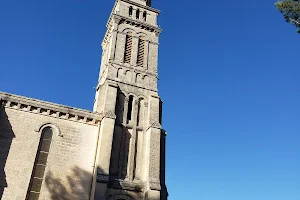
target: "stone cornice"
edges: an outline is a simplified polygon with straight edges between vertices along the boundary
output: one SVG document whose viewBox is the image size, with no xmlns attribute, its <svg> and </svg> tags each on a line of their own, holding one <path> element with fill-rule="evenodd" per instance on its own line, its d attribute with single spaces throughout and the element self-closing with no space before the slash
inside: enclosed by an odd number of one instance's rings
<svg viewBox="0 0 300 200">
<path fill-rule="evenodd" d="M 138 3 L 128 0 L 121 0 L 121 1 L 134 5 L 150 11 L 155 12 L 155 13 L 160 14 L 160 10 L 147 6 L 142 5 Z"/>
<path fill-rule="evenodd" d="M 35 99 L 17 95 L 1 92 L 0 93 L 0 102 L 5 108 L 9 108 L 41 115 L 44 115 L 65 120 L 74 121 L 78 122 L 92 125 L 96 125 L 100 122 L 103 117 L 101 114 L 90 111 L 53 103 Z"/>
<path fill-rule="evenodd" d="M 151 40 L 146 39 L 143 41 L 149 42 L 151 44 L 155 45 L 159 45 L 159 43 L 150 41 Z M 126 36 L 127 34 L 123 32 L 116 30 L 112 31 L 113 32 L 117 32 L 115 33 L 121 34 Z M 133 35 L 131 36 L 134 38 L 135 38 L 139 39 L 140 37 Z"/>
<path fill-rule="evenodd" d="M 106 81 L 113 81 L 117 83 L 124 84 L 138 88 L 145 89 L 151 91 L 156 92 L 159 90 L 155 89 L 152 89 L 147 87 L 143 87 L 130 83 L 125 83 L 121 81 L 115 79 L 107 78 L 106 77 Z M 100 86 L 104 85 L 102 83 L 101 85 L 99 81 L 96 87 L 96 90 L 98 90 Z M 102 112 L 101 115 L 103 114 Z"/>
<path fill-rule="evenodd" d="M 111 14 L 111 15 L 107 24 L 107 30 L 105 34 L 104 38 L 102 42 L 102 46 L 104 46 L 106 43 L 112 30 L 112 20 L 114 20 L 118 25 L 124 23 L 129 24 L 133 26 L 138 27 L 145 30 L 152 32 L 153 32 L 157 35 L 155 36 L 159 36 L 162 30 L 160 27 L 151 25 L 143 22 L 139 20 L 131 19 L 133 18 L 126 17 L 116 14 Z"/>
<path fill-rule="evenodd" d="M 149 31 L 154 32 L 158 35 L 161 33 L 162 29 L 160 27 L 148 24 L 149 23 L 142 22 L 142 21 L 127 17 L 121 16 L 122 15 L 113 14 L 113 18 L 118 19 L 115 21 L 120 21 L 121 24 L 122 22 L 122 21 L 128 24 L 130 24 L 134 26 L 139 27 L 142 29 L 148 30 Z"/>
<path fill-rule="evenodd" d="M 149 70 L 144 68 L 139 68 L 135 65 L 131 65 L 122 63 L 118 63 L 113 61 L 109 61 L 110 66 L 115 67 L 115 64 L 118 68 L 120 67 L 130 70 L 132 70 L 133 68 L 134 72 L 146 74 L 145 75 L 153 76 L 157 78 L 158 78 L 158 74 L 157 72 L 155 73 L 149 72 Z"/>
</svg>

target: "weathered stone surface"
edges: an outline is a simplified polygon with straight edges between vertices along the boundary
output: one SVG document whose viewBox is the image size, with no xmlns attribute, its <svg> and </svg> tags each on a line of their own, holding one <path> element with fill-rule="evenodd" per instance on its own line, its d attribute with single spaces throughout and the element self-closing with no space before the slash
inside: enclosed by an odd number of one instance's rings
<svg viewBox="0 0 300 200">
<path fill-rule="evenodd" d="M 5 179 L 6 185 L 2 196 L 2 200 L 16 200 L 25 199 L 33 169 L 34 164 L 36 157 L 41 134 L 41 127 L 46 126 L 56 127 L 58 128 L 53 135 L 44 178 L 41 190 L 40 199 L 52 199 L 60 193 L 56 188 L 54 192 L 52 185 L 62 185 L 65 190 L 63 195 L 69 195 L 68 199 L 74 198 L 73 191 L 73 183 L 78 182 L 78 186 L 81 187 L 91 182 L 92 178 L 98 130 L 98 125 L 90 124 L 76 120 L 69 120 L 53 116 L 49 116 L 49 114 L 37 113 L 29 111 L 21 106 L 12 107 L 5 104 L 2 107 L 0 113 L 0 133 L 1 155 L 0 160 L 1 172 L 1 176 L 5 175 Z M 89 188 L 81 188 L 75 197 L 80 197 L 87 200 L 89 196 Z M 86 112 L 80 111 L 81 116 L 94 116 L 90 112 Z M 23 106 L 26 103 L 31 104 L 31 99 L 25 99 L 29 101 L 19 101 Z M 8 99 L 13 102 L 14 96 L 10 94 L 9 99 L 4 96 L 5 102 Z M 53 106 L 51 109 L 63 111 L 60 106 Z M 33 106 L 38 106 L 34 103 Z M 39 106 L 44 108 L 44 105 Z M 69 179 L 74 177 L 74 180 Z"/>
</svg>

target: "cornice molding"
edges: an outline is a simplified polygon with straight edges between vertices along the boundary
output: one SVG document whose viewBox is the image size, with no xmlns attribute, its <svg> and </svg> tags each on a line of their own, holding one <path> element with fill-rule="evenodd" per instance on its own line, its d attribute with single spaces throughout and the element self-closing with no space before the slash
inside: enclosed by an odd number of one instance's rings
<svg viewBox="0 0 300 200">
<path fill-rule="evenodd" d="M 75 121 L 81 123 L 92 125 L 98 125 L 100 122 L 102 117 L 101 114 L 90 111 L 53 103 L 35 99 L 8 93 L 0 92 L 0 104 L 6 108 L 13 109 L 25 112 L 47 116 L 61 119 L 71 121 Z"/>
<path fill-rule="evenodd" d="M 113 14 L 112 18 L 114 19 L 118 19 L 117 21 L 120 23 L 124 22 L 133 26 L 139 27 L 146 30 L 153 32 L 155 32 L 158 37 L 161 32 L 162 30 L 160 27 L 151 25 L 144 22 L 142 22 L 142 21 L 127 17 L 116 14 Z"/>
<path fill-rule="evenodd" d="M 102 42 L 102 46 L 106 46 L 105 45 L 108 40 L 109 36 L 112 31 L 112 26 L 111 24 L 113 19 L 118 25 L 119 25 L 123 23 L 129 24 L 133 26 L 138 27 L 145 30 L 155 33 L 157 37 L 159 36 L 162 30 L 160 27 L 151 25 L 138 20 L 137 20 L 123 16 L 116 14 L 111 14 L 111 15 L 107 24 L 107 30 L 105 34 L 104 38 Z"/>
<path fill-rule="evenodd" d="M 113 61 L 109 63 L 112 67 L 119 68 L 124 68 L 130 70 L 134 70 L 134 72 L 139 73 L 150 76 L 156 76 L 154 77 L 158 78 L 158 74 L 157 72 L 155 73 L 149 72 L 149 70 L 144 67 L 142 68 L 138 68 L 138 67 L 134 65 L 130 65 L 122 63 L 118 63 Z"/>
<path fill-rule="evenodd" d="M 118 30 L 115 30 L 111 32 L 115 32 L 119 34 L 124 35 L 126 36 L 127 34 L 123 32 Z M 151 44 L 155 45 L 159 45 L 159 43 L 150 41 L 151 40 L 145 39 L 145 42 L 149 42 Z M 139 37 L 134 35 L 131 36 L 134 38 L 139 39 Z"/>
<path fill-rule="evenodd" d="M 125 83 L 121 81 L 113 79 L 107 78 L 107 80 L 114 81 L 117 83 L 124 84 L 129 85 L 127 86 L 132 86 L 138 88 L 145 89 L 150 91 L 157 92 L 158 90 L 157 89 L 153 89 L 146 87 L 139 86 L 131 83 Z"/>
<path fill-rule="evenodd" d="M 160 10 L 147 6 L 142 5 L 138 3 L 128 0 L 121 0 L 121 1 L 134 5 L 150 11 L 155 12 L 155 13 L 160 14 Z"/>
</svg>

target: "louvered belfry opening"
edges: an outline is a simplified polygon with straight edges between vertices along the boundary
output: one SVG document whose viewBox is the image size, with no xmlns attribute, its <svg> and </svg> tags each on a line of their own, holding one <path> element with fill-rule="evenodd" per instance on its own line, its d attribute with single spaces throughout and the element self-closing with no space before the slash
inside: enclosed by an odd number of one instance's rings
<svg viewBox="0 0 300 200">
<path fill-rule="evenodd" d="M 29 187 L 26 200 L 38 200 L 39 198 L 42 183 L 44 178 L 45 170 L 47 163 L 48 156 L 50 148 L 53 132 L 51 128 L 47 127 L 43 129 L 39 145 L 35 163 L 34 162 L 34 167 Z"/>
<path fill-rule="evenodd" d="M 125 51 L 124 56 L 124 63 L 126 63 L 130 64 L 131 62 L 132 46 L 133 38 L 131 33 L 129 34 L 127 34 L 126 37 Z"/>
<path fill-rule="evenodd" d="M 144 59 L 145 47 L 145 41 L 144 37 L 140 37 L 139 39 L 138 50 L 137 64 L 138 65 L 136 66 L 143 67 L 144 63 Z"/>
</svg>

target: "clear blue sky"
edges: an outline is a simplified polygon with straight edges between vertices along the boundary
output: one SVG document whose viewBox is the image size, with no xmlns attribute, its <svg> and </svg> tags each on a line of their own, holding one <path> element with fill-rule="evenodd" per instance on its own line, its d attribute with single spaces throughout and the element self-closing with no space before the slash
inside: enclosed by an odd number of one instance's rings
<svg viewBox="0 0 300 200">
<path fill-rule="evenodd" d="M 296 35 L 296 29 L 286 22 L 276 9 L 273 0 L 254 0 L 250 1 L 230 0 L 224 1 L 182 0 L 153 0 L 153 6 L 161 10 L 159 23 L 163 30 L 160 41 L 159 76 L 159 91 L 164 103 L 163 127 L 168 131 L 167 144 L 167 184 L 171 200 L 300 200 L 300 195 L 300 78 L 299 54 L 300 50 L 300 35 Z M 97 81 L 101 54 L 101 43 L 106 29 L 105 25 L 115 0 L 70 0 L 32 1 L 10 0 L 0 2 L 0 90 L 49 101 L 92 110 L 94 95 L 94 87 Z"/>
</svg>

